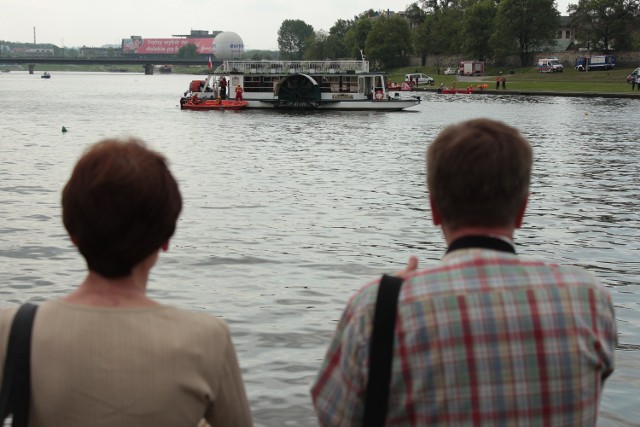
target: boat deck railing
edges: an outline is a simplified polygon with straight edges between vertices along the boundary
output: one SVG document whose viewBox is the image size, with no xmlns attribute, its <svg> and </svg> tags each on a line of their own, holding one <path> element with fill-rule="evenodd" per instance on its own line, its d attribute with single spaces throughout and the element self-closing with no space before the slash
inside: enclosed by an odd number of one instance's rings
<svg viewBox="0 0 640 427">
<path fill-rule="evenodd" d="M 311 74 L 357 74 L 369 72 L 369 61 L 347 60 L 323 61 L 274 61 L 264 60 L 262 61 L 223 61 L 222 69 L 215 70 L 230 73 L 261 74 L 296 74 L 300 73 Z"/>
</svg>

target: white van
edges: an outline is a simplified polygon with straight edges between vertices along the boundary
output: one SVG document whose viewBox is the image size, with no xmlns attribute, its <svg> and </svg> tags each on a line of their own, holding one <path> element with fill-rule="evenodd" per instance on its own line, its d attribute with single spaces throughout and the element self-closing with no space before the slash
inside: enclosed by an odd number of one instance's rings
<svg viewBox="0 0 640 427">
<path fill-rule="evenodd" d="M 539 72 L 563 72 L 563 66 L 557 58 L 542 58 L 538 60 L 538 64 L 537 68 Z"/>
<path fill-rule="evenodd" d="M 411 73 L 405 75 L 405 82 L 412 86 L 416 84 L 428 84 L 433 85 L 435 80 L 431 77 L 425 74 L 421 73 Z"/>
</svg>

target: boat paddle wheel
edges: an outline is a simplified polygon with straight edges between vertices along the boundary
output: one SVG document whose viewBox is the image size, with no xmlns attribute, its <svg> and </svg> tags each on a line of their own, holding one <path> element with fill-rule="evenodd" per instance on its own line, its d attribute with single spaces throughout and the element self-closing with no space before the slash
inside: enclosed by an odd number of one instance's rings
<svg viewBox="0 0 640 427">
<path fill-rule="evenodd" d="M 318 108 L 321 103 L 321 93 L 319 85 L 312 77 L 305 74 L 297 74 L 285 78 L 278 83 L 276 90 L 276 94 L 278 98 L 275 104 L 275 108 L 280 108 L 285 109 L 289 108 L 294 109 L 313 109 Z"/>
</svg>

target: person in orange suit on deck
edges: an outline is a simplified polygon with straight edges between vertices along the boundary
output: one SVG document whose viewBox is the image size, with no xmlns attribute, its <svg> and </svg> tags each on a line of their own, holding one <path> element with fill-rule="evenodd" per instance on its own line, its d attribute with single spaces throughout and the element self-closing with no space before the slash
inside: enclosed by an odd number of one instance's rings
<svg viewBox="0 0 640 427">
<path fill-rule="evenodd" d="M 240 84 L 238 84 L 235 90 L 235 95 L 236 93 L 235 100 L 238 101 L 243 101 L 243 90 Z"/>
</svg>

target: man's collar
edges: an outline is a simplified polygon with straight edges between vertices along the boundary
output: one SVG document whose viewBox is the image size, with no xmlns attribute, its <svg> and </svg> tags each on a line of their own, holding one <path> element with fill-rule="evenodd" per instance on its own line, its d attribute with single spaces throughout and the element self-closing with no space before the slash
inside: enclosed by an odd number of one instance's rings
<svg viewBox="0 0 640 427">
<path fill-rule="evenodd" d="M 488 249 L 505 252 L 516 254 L 515 247 L 507 238 L 500 236 L 478 235 L 467 235 L 459 238 L 453 241 L 448 247 L 447 252 L 448 253 L 461 249 L 470 248 L 477 248 Z"/>
</svg>

